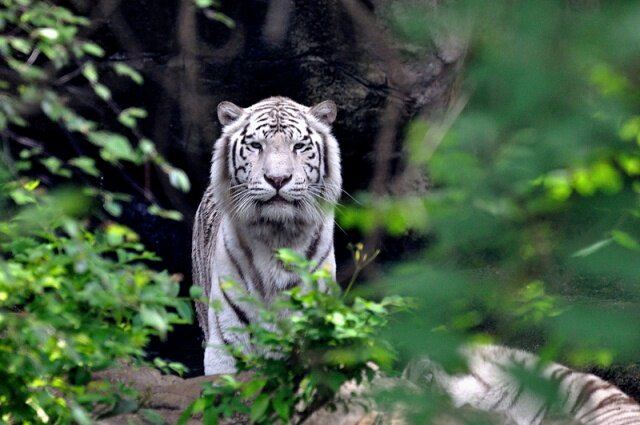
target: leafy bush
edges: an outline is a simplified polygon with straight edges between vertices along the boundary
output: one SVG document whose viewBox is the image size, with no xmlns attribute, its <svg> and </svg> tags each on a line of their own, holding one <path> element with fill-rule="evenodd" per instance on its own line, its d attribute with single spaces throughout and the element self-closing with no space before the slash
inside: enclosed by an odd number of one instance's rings
<svg viewBox="0 0 640 425">
<path fill-rule="evenodd" d="M 105 172 L 127 173 L 127 166 L 154 165 L 167 176 L 171 185 L 182 191 L 190 190 L 190 182 L 184 171 L 172 166 L 156 149 L 154 144 L 138 129 L 138 122 L 146 117 L 146 110 L 135 106 L 122 107 L 115 100 L 110 89 L 103 81 L 103 76 L 120 77 L 137 84 L 143 84 L 143 76 L 127 64 L 120 62 L 109 62 L 106 66 L 98 61 L 106 54 L 102 46 L 81 37 L 82 31 L 90 26 L 90 20 L 72 13 L 69 9 L 43 0 L 3 0 L 0 12 L 0 53 L 3 76 L 0 80 L 1 99 L 0 106 L 0 130 L 9 144 L 5 145 L 4 166 L 14 174 L 24 172 L 47 174 L 41 181 L 53 182 L 71 179 L 96 188 L 95 194 L 101 201 L 106 211 L 115 216 L 120 216 L 122 209 L 121 201 L 129 199 L 128 195 L 110 193 L 98 180 Z M 61 132 L 38 137 L 36 125 L 44 118 L 53 123 L 52 129 L 59 128 Z M 155 203 L 148 208 L 151 213 L 170 218 L 181 218 L 177 212 L 167 212 Z M 62 139 L 77 156 L 61 157 L 58 137 Z M 148 199 L 153 200 L 148 188 L 141 188 L 130 178 L 132 189 Z M 95 121 L 94 116 L 103 117 L 101 122 Z M 80 96 L 83 102 L 72 102 Z"/>
<path fill-rule="evenodd" d="M 395 351 L 385 339 L 380 338 L 381 331 L 387 326 L 393 313 L 408 307 L 407 301 L 398 297 L 389 297 L 376 302 L 357 297 L 349 300 L 348 293 L 343 294 L 325 269 L 314 271 L 315 265 L 291 250 L 281 249 L 278 253 L 279 259 L 301 277 L 304 284 L 284 293 L 270 308 L 248 298 L 260 311 L 261 323 L 237 331 L 250 333 L 255 352 L 245 353 L 236 347 L 226 347 L 236 359 L 238 372 L 252 372 L 250 379 L 243 381 L 230 375 L 224 376 L 219 382 L 206 385 L 201 398 L 195 401 L 184 413 L 179 423 L 185 423 L 192 414 L 203 412 L 205 424 L 216 424 L 221 417 L 231 417 L 237 413 L 248 414 L 252 423 L 262 424 L 281 423 L 300 423 L 320 407 L 337 405 L 346 401 L 337 397 L 340 386 L 351 379 L 358 383 L 371 380 L 375 374 L 376 365 L 388 370 L 395 359 Z M 320 280 L 328 286 L 328 291 L 318 289 Z M 283 310 L 292 314 L 282 316 Z"/>
<path fill-rule="evenodd" d="M 153 271 L 143 263 L 157 258 L 137 243 L 137 235 L 124 226 L 109 222 L 90 232 L 86 224 L 69 214 L 85 201 L 72 194 L 60 194 L 52 197 L 39 195 L 35 204 L 0 222 L 0 334 L 0 361 L 3 365 L 0 375 L 0 417 L 7 423 L 68 422 L 91 423 L 91 411 L 100 402 L 104 411 L 116 404 L 117 398 L 109 389 L 90 383 L 92 372 L 116 365 L 117 360 L 144 360 L 144 347 L 152 335 L 164 336 L 173 324 L 190 322 L 191 311 L 187 300 L 178 298 L 179 285 L 177 280 L 165 272 Z M 38 190 L 34 182 L 24 184 L 33 192 Z"/>
<path fill-rule="evenodd" d="M 455 351 L 468 340 L 496 341 L 537 351 L 544 360 L 554 359 L 579 367 L 609 365 L 612 361 L 637 362 L 640 339 L 639 317 L 640 290 L 638 278 L 640 259 L 640 174 L 638 57 L 640 6 L 635 2 L 598 3 L 545 0 L 534 2 L 446 2 L 437 8 L 410 1 L 395 1 L 387 10 L 389 23 L 410 54 L 435 54 L 431 39 L 439 40 L 438 46 L 452 40 L 469 45 L 460 95 L 442 120 L 417 117 L 406 130 L 406 165 L 429 173 L 433 187 L 425 196 L 385 197 L 369 203 L 370 193 L 359 197 L 367 206 L 350 206 L 337 213 L 341 225 L 369 230 L 383 227 L 398 235 L 410 231 L 428 233 L 430 244 L 419 256 L 389 269 L 379 284 L 417 299 L 419 313 L 391 330 L 396 345 L 409 356 L 427 354 L 450 369 L 463 366 Z M 438 403 L 423 403 L 437 411 Z"/>
<path fill-rule="evenodd" d="M 119 216 L 126 195 L 110 193 L 98 183 L 103 170 L 154 163 L 178 189 L 188 190 L 190 184 L 184 172 L 171 166 L 137 128 L 137 121 L 147 115 L 140 107 L 121 108 L 112 97 L 110 89 L 101 82 L 102 70 L 95 61 L 104 55 L 102 47 L 78 36 L 90 22 L 65 8 L 43 0 L 2 0 L 0 14 L 0 71 L 0 130 L 4 141 L 0 165 L 0 357 L 0 420 L 4 423 L 91 423 L 97 405 L 104 414 L 117 407 L 122 395 L 109 385 L 91 382 L 92 372 L 145 358 L 144 347 L 152 336 L 164 337 L 174 324 L 191 321 L 190 303 L 178 297 L 178 278 L 149 268 L 149 263 L 159 259 L 145 250 L 132 230 L 111 220 L 107 214 Z M 101 102 L 99 108 L 113 112 L 118 126 L 115 131 L 87 117 L 74 108 L 69 100 L 88 87 L 94 98 L 84 92 L 87 103 Z M 44 119 L 58 127 L 78 156 L 56 157 L 58 139 L 46 133 L 41 140 L 34 124 Z M 140 73 L 119 62 L 109 72 L 142 82 Z M 156 212 L 166 212 L 155 205 Z"/>
</svg>

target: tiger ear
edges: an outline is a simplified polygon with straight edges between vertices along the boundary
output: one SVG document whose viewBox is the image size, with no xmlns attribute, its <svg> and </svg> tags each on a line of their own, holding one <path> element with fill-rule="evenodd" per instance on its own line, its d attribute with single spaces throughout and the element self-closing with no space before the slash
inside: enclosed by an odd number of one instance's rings
<svg viewBox="0 0 640 425">
<path fill-rule="evenodd" d="M 218 118 L 220 123 L 225 126 L 234 122 L 243 114 L 244 110 L 240 107 L 231 102 L 225 101 L 219 103 L 217 107 L 217 112 Z"/>
<path fill-rule="evenodd" d="M 337 108 L 335 103 L 330 100 L 326 100 L 310 108 L 309 113 L 321 122 L 327 125 L 331 125 L 335 121 L 337 114 Z"/>
</svg>

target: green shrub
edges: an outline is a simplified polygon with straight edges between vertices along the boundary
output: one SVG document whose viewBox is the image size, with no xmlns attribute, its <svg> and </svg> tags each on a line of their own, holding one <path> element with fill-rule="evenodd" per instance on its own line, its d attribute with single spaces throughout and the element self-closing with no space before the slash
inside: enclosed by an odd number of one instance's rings
<svg viewBox="0 0 640 425">
<path fill-rule="evenodd" d="M 120 216 L 127 195 L 110 193 L 98 184 L 104 170 L 123 169 L 123 162 L 132 167 L 147 163 L 156 165 L 179 190 L 189 190 L 189 182 L 184 172 L 171 166 L 137 128 L 137 122 L 146 116 L 144 109 L 118 106 L 101 77 L 105 71 L 124 76 L 140 85 L 143 76 L 125 64 L 115 63 L 106 70 L 96 62 L 105 54 L 100 46 L 78 36 L 90 22 L 65 8 L 42 0 L 1 0 L 0 5 L 0 131 L 4 142 L 0 158 L 0 365 L 0 422 L 9 424 L 50 423 L 92 423 L 97 406 L 102 414 L 125 409 L 123 389 L 91 381 L 93 372 L 124 363 L 139 362 L 145 358 L 144 348 L 152 336 L 164 337 L 174 324 L 190 322 L 192 314 L 188 301 L 178 297 L 179 279 L 148 267 L 157 258 L 140 244 L 136 233 L 108 218 Z M 70 138 L 87 144 L 73 147 L 79 155 L 71 158 L 54 157 L 59 141 L 52 138 L 39 139 L 31 125 L 48 119 L 52 129 L 58 128 Z M 113 129 L 84 116 L 68 101 L 75 96 L 69 86 L 85 91 L 87 103 L 114 114 Z M 155 204 L 151 211 L 175 217 Z"/>
<path fill-rule="evenodd" d="M 144 360 L 144 348 L 152 335 L 164 336 L 172 325 L 191 321 L 191 312 L 188 300 L 178 298 L 179 281 L 167 273 L 153 271 L 144 263 L 158 259 L 138 244 L 136 234 L 122 225 L 108 222 L 91 231 L 86 224 L 68 213 L 86 201 L 72 193 L 53 196 L 35 195 L 33 205 L 0 222 L 0 341 L 0 418 L 7 423 L 65 423 L 71 420 L 82 424 L 91 423 L 91 410 L 100 402 L 103 412 L 116 405 L 118 399 L 109 388 L 90 383 L 92 372 L 116 365 L 120 361 Z M 22 185 L 32 187 L 36 184 L 29 182 Z"/>
<path fill-rule="evenodd" d="M 459 87 L 460 94 L 441 120 L 416 117 L 405 131 L 406 166 L 429 174 L 432 187 L 424 196 L 371 198 L 371 193 L 358 197 L 365 205 L 351 205 L 337 211 L 340 224 L 368 231 L 383 228 L 398 236 L 409 231 L 428 233 L 430 243 L 421 253 L 387 270 L 379 285 L 417 300 L 418 314 L 391 329 L 399 350 L 410 356 L 427 355 L 452 371 L 463 366 L 456 351 L 462 343 L 477 339 L 528 348 L 547 360 L 553 359 L 580 368 L 595 364 L 609 366 L 613 361 L 639 362 L 640 326 L 640 289 L 638 278 L 640 259 L 640 139 L 638 67 L 640 5 L 636 2 L 569 2 L 558 0 L 525 1 L 447 1 L 435 9 L 425 2 L 398 1 L 389 6 L 387 17 L 400 45 L 413 54 L 437 55 L 447 40 L 465 44 L 467 51 Z M 423 402 L 427 410 L 438 410 L 438 403 Z"/>
<path fill-rule="evenodd" d="M 284 423 L 300 423 L 320 407 L 337 405 L 347 401 L 337 397 L 338 390 L 346 382 L 352 380 L 356 382 L 371 381 L 377 365 L 388 371 L 396 357 L 395 351 L 381 335 L 394 312 L 408 308 L 408 301 L 397 297 L 385 298 L 378 302 L 366 300 L 360 297 L 349 298 L 347 293 L 343 294 L 325 269 L 313 271 L 314 265 L 293 251 L 283 249 L 278 252 L 279 259 L 300 276 L 307 290 L 297 287 L 284 293 L 280 299 L 268 308 L 252 299 L 260 313 L 261 323 L 237 331 L 250 333 L 255 352 L 246 353 L 235 347 L 226 347 L 236 359 L 238 372 L 252 371 L 250 379 L 245 382 L 227 374 L 218 382 L 204 386 L 202 397 L 194 402 L 184 413 L 179 423 L 184 423 L 193 414 L 203 411 L 205 424 L 216 424 L 220 418 L 242 413 L 249 415 L 252 423 L 261 424 Z M 327 291 L 318 289 L 320 279 L 329 287 Z M 281 311 L 288 311 L 288 315 L 283 316 Z"/>
</svg>

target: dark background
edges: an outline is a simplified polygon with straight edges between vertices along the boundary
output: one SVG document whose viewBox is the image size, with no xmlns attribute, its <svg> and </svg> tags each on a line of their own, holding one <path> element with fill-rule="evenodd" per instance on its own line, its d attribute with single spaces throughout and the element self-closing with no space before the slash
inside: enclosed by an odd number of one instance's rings
<svg viewBox="0 0 640 425">
<path fill-rule="evenodd" d="M 308 106 L 329 98 L 337 103 L 340 112 L 333 129 L 342 149 L 344 190 L 353 195 L 366 188 L 375 193 L 424 191 L 428 185 L 425 176 L 406 168 L 400 142 L 404 125 L 416 114 L 437 114 L 449 101 L 455 89 L 462 52 L 441 43 L 422 55 L 403 54 L 396 49 L 382 17 L 389 2 L 321 0 L 307 1 L 225 1 L 216 9 L 231 19 L 233 26 L 210 17 L 212 10 L 198 9 L 191 0 L 70 1 L 75 9 L 91 18 L 92 24 L 85 35 L 106 48 L 106 54 L 99 69 L 108 85 L 114 89 L 114 100 L 145 108 L 150 116 L 140 124 L 142 132 L 156 143 L 160 151 L 172 164 L 185 170 L 192 183 L 191 191 L 185 194 L 174 189 L 163 174 L 151 168 L 144 171 L 121 169 L 105 175 L 101 187 L 111 190 L 136 193 L 134 202 L 125 206 L 121 220 L 139 232 L 144 243 L 163 258 L 161 267 L 184 276 L 182 292 L 186 294 L 190 285 L 190 252 L 192 218 L 208 182 L 211 148 L 220 131 L 216 116 L 216 105 L 224 99 L 245 107 L 267 97 L 280 94 Z M 391 240 L 380 230 L 365 238 L 356 232 L 337 228 L 336 235 L 339 280 L 343 282 L 352 274 L 348 244 L 364 241 L 368 251 L 381 247 L 383 261 L 396 259 L 425 242 L 409 235 Z M 202 374 L 202 342 L 199 329 L 195 325 L 178 327 L 165 341 L 155 341 L 149 353 L 185 363 L 194 375 Z M 110 71 L 109 63 L 125 62 L 143 74 L 146 83 L 139 86 L 108 81 L 117 77 Z M 182 222 L 169 221 L 147 213 L 150 202 L 182 212 L 185 218 Z M 78 103 L 82 105 L 84 88 L 78 83 Z M 137 186 L 136 181 L 145 181 L 144 187 Z M 342 202 L 351 202 L 346 194 Z"/>
</svg>

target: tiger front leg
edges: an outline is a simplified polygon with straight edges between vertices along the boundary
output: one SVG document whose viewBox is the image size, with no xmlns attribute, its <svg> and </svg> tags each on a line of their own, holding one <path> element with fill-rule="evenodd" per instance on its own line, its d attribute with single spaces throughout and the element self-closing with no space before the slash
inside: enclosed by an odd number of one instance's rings
<svg viewBox="0 0 640 425">
<path fill-rule="evenodd" d="M 229 311 L 223 307 L 217 310 L 209 306 L 208 313 L 208 322 L 209 334 L 205 349 L 204 358 L 204 367 L 205 375 L 228 374 L 236 373 L 236 362 L 229 350 L 230 346 L 241 348 L 244 352 L 248 352 L 250 345 L 248 334 L 245 334 L 231 331 L 230 329 L 242 327 L 242 324 L 233 318 Z"/>
<path fill-rule="evenodd" d="M 205 349 L 204 358 L 204 369 L 205 375 L 232 374 L 236 372 L 235 361 L 224 348 L 217 343 L 208 343 Z"/>
</svg>

